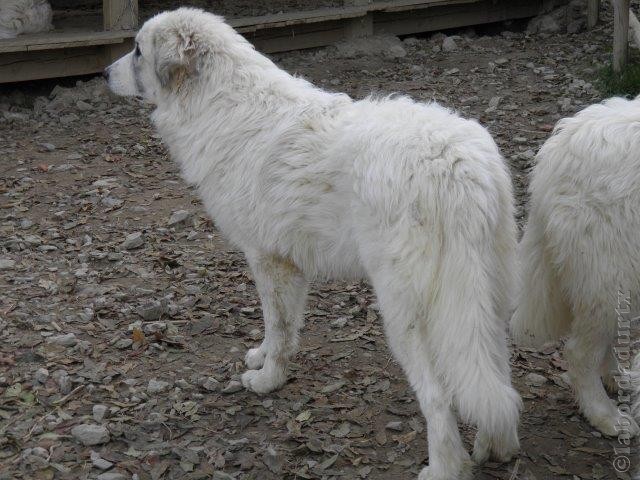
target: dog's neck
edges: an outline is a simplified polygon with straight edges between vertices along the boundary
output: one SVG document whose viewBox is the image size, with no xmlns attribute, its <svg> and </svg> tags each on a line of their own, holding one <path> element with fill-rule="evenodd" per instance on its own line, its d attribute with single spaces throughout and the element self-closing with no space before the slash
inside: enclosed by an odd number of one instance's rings
<svg viewBox="0 0 640 480">
<path fill-rule="evenodd" d="M 294 129 L 299 122 L 321 115 L 330 110 L 335 112 L 337 104 L 347 104 L 352 101 L 347 95 L 329 93 L 317 88 L 311 88 L 307 81 L 293 76 L 282 70 L 265 57 L 252 49 L 244 51 L 242 57 L 229 59 L 219 59 L 211 64 L 203 63 L 194 82 L 185 85 L 179 93 L 161 99 L 152 117 L 153 121 L 175 159 L 181 166 L 184 178 L 191 183 L 197 183 L 223 164 L 228 168 L 230 163 L 252 162 L 261 155 L 267 155 L 270 144 L 287 135 L 287 129 Z M 203 152 L 207 152 L 207 158 L 202 158 Z"/>
</svg>

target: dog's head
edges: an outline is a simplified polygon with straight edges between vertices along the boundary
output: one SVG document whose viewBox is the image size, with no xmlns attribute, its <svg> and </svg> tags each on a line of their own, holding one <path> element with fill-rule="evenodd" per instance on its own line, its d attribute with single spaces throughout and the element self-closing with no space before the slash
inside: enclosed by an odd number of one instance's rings
<svg viewBox="0 0 640 480">
<path fill-rule="evenodd" d="M 217 56 L 219 62 L 224 62 L 225 44 L 229 43 L 229 38 L 237 34 L 218 16 L 194 8 L 182 8 L 177 10 L 162 13 L 148 20 L 142 27 L 136 37 L 134 50 L 107 67 L 104 74 L 110 88 L 114 93 L 125 96 L 138 96 L 152 103 L 157 103 L 163 96 L 177 94 L 188 84 L 197 80 L 205 64 Z"/>
</svg>

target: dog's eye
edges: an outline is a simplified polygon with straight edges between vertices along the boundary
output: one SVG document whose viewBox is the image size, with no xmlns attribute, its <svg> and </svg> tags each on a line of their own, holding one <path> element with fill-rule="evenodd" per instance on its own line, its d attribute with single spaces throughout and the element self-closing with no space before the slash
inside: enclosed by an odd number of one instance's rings
<svg viewBox="0 0 640 480">
<path fill-rule="evenodd" d="M 142 54 L 138 43 L 136 43 L 135 54 L 136 57 L 140 57 Z"/>
</svg>

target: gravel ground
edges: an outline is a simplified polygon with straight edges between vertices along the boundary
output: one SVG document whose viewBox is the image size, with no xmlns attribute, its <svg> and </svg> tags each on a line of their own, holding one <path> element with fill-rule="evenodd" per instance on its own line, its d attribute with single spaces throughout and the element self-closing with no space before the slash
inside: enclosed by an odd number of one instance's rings
<svg viewBox="0 0 640 480">
<path fill-rule="evenodd" d="M 102 480 L 155 479 L 413 479 L 427 461 L 425 425 L 412 392 L 387 349 L 373 295 L 365 283 L 315 284 L 310 297 L 301 351 L 295 359 L 289 383 L 280 391 L 262 398 L 242 390 L 238 382 L 244 352 L 262 339 L 261 309 L 242 255 L 226 245 L 191 190 L 185 186 L 148 121 L 148 107 L 110 96 L 100 78 L 68 88 L 49 83 L 25 84 L 0 96 L 0 340 L 0 479 L 98 479 Z M 609 11 L 602 26 L 593 31 L 570 34 L 527 34 L 505 30 L 490 37 L 468 31 L 453 37 L 381 39 L 277 56 L 276 62 L 328 89 L 348 92 L 355 97 L 399 92 L 424 101 L 436 100 L 484 123 L 491 131 L 512 167 L 519 206 L 518 221 L 523 222 L 527 171 L 536 152 L 558 119 L 601 99 L 593 84 L 596 71 L 608 60 L 611 34 Z M 477 479 L 614 479 L 614 440 L 602 438 L 580 417 L 565 379 L 565 364 L 555 344 L 537 352 L 515 348 L 512 360 L 514 381 L 525 402 L 521 428 L 522 452 L 510 465 L 487 463 L 477 470 Z M 474 431 L 464 427 L 464 437 L 470 449 Z"/>
</svg>

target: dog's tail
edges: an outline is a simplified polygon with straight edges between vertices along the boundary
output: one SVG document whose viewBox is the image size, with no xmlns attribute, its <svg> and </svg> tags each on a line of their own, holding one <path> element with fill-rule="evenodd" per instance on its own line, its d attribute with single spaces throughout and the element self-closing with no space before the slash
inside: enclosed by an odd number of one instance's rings
<svg viewBox="0 0 640 480">
<path fill-rule="evenodd" d="M 535 207 L 531 213 L 523 238 L 519 246 L 519 258 L 521 262 L 520 275 L 519 301 L 515 312 L 511 320 L 510 329 L 516 343 L 529 346 L 539 346 L 546 342 L 557 340 L 566 334 L 570 326 L 572 317 L 558 282 L 546 244 L 544 236 L 544 225 Z"/>
<path fill-rule="evenodd" d="M 476 192 L 450 192 L 458 199 L 439 211 L 442 238 L 439 267 L 435 277 L 436 287 L 428 310 L 428 334 L 430 351 L 434 354 L 436 370 L 446 385 L 463 420 L 476 425 L 481 432 L 493 438 L 501 438 L 512 447 L 518 445 L 517 428 L 521 406 L 520 396 L 511 385 L 507 325 L 515 257 L 515 224 L 511 215 L 509 187 L 503 186 L 496 202 L 483 198 Z M 486 202 L 497 203 L 488 207 Z M 504 183 L 509 184 L 505 174 Z"/>
</svg>

